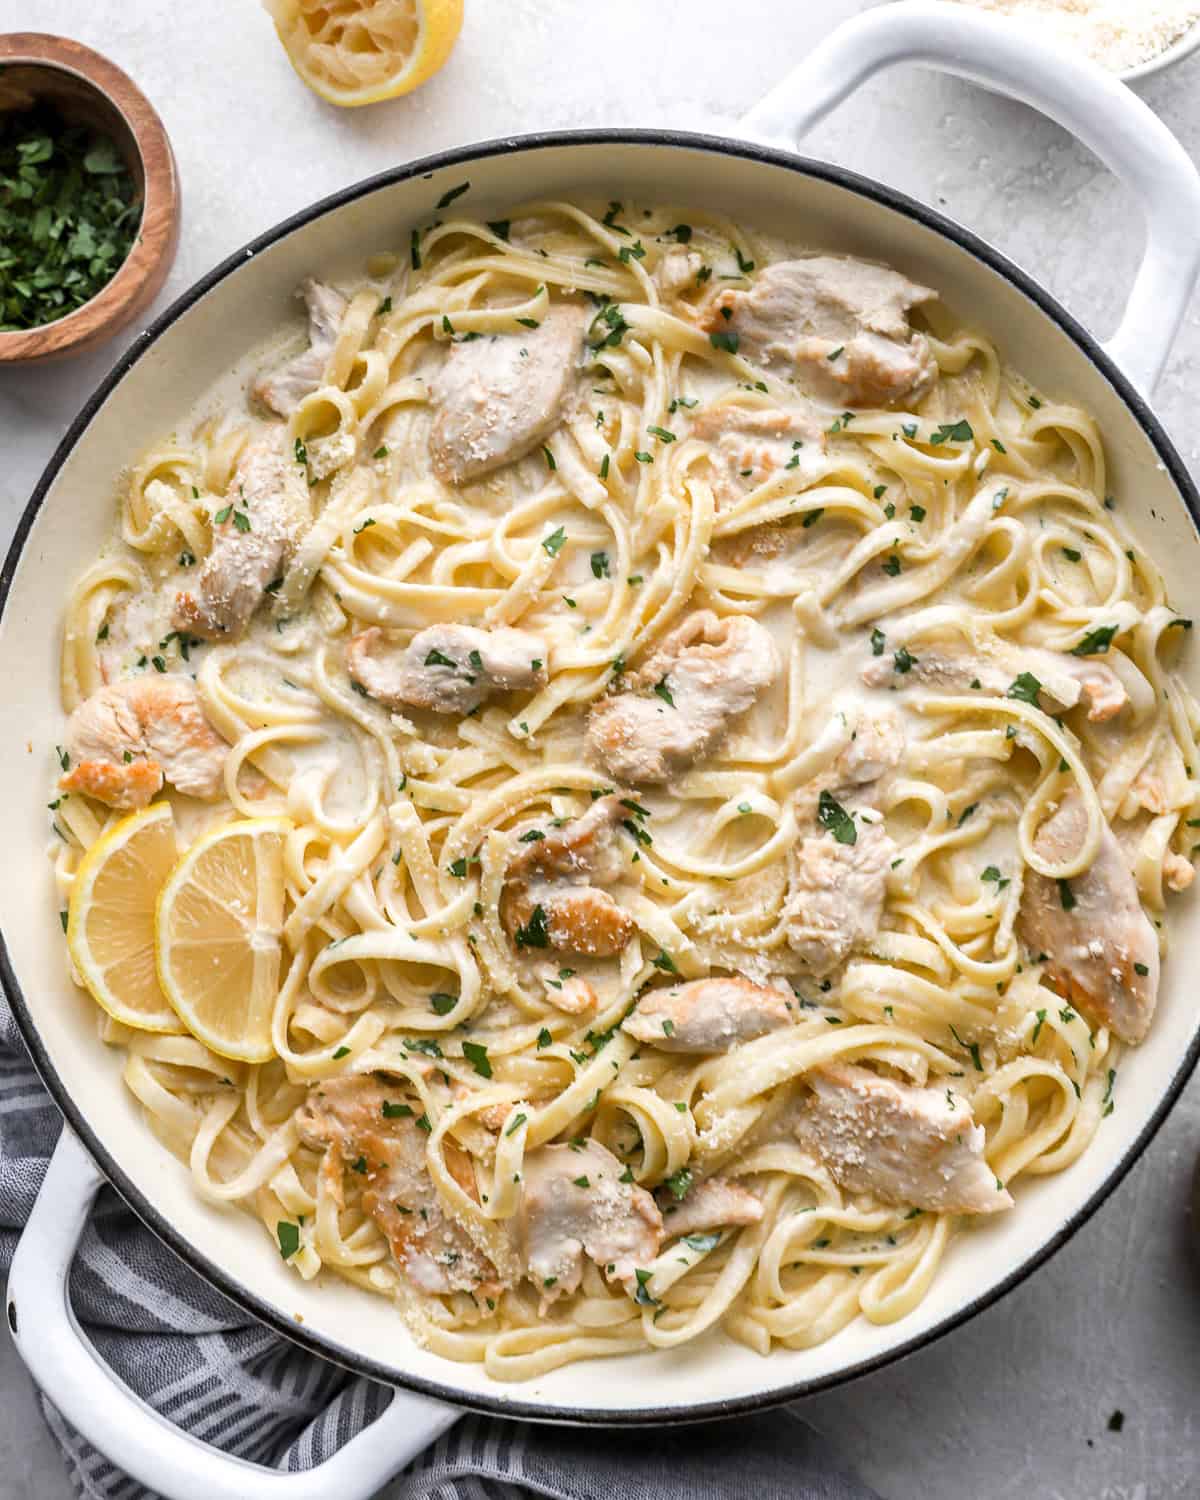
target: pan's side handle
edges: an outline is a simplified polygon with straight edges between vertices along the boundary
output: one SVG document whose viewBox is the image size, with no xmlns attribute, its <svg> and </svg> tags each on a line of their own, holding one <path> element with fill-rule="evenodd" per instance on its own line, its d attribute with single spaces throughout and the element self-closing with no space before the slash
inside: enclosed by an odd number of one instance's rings
<svg viewBox="0 0 1200 1500">
<path fill-rule="evenodd" d="M 8 1282 L 8 1319 L 19 1352 L 33 1377 L 69 1422 L 113 1463 L 170 1500 L 366 1500 L 462 1415 L 456 1409 L 396 1390 L 385 1412 L 323 1463 L 304 1472 L 284 1473 L 236 1458 L 198 1440 L 166 1420 L 121 1383 L 99 1357 L 75 1319 L 68 1296 L 69 1273 L 90 1207 L 104 1180 L 76 1137 L 65 1126 L 32 1214 L 18 1246 Z"/>
<path fill-rule="evenodd" d="M 936 0 L 903 0 L 865 12 L 837 29 L 742 119 L 742 129 L 756 138 L 794 142 L 879 70 L 906 61 L 964 77 L 1028 104 L 1066 128 L 1139 195 L 1147 220 L 1147 246 L 1125 312 L 1107 351 L 1146 394 L 1156 385 L 1182 320 L 1200 267 L 1200 174 L 1176 138 L 1151 109 L 1115 77 L 1040 38 L 1032 45 L 1028 35 L 1002 18 Z"/>
</svg>

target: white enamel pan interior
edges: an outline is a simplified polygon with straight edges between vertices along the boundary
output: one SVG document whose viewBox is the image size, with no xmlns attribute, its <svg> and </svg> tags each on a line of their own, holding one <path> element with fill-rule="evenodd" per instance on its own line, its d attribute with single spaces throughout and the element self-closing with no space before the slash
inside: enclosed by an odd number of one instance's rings
<svg viewBox="0 0 1200 1500">
<path fill-rule="evenodd" d="M 923 1304 L 904 1321 L 882 1328 L 860 1320 L 818 1348 L 760 1356 L 716 1336 L 677 1351 L 571 1366 L 520 1386 L 497 1386 L 476 1366 L 450 1363 L 416 1347 L 386 1305 L 333 1278 L 306 1285 L 281 1262 L 257 1221 L 199 1200 L 187 1171 L 157 1144 L 120 1081 L 121 1057 L 97 1044 L 92 1006 L 66 982 L 59 919 L 52 900 L 45 812 L 53 743 L 62 736 L 56 672 L 63 592 L 111 534 L 113 476 L 248 351 L 297 316 L 291 292 L 303 276 L 348 270 L 376 250 L 403 245 L 448 189 L 470 182 L 459 206 L 486 218 L 525 198 L 576 195 L 709 206 L 817 248 L 885 260 L 940 291 L 951 311 L 996 336 L 1004 356 L 1050 393 L 1084 403 L 1104 431 L 1121 512 L 1164 569 L 1174 600 L 1185 603 L 1200 564 L 1195 490 L 1143 399 L 1160 372 L 1195 279 L 1200 248 L 1200 180 L 1176 140 L 1125 86 L 1067 55 L 1028 47 L 1006 26 L 960 7 L 914 0 L 861 15 L 823 45 L 743 123 L 754 144 L 700 136 L 618 132 L 526 138 L 456 151 L 369 181 L 281 226 L 210 275 L 141 337 L 74 424 L 32 500 L 4 569 L 0 648 L 8 732 L 3 797 L 8 878 L 2 907 L 3 976 L 28 1044 L 69 1125 L 12 1269 L 10 1317 L 24 1360 L 65 1416 L 116 1462 L 171 1500 L 254 1500 L 269 1495 L 363 1500 L 467 1407 L 552 1421 L 650 1423 L 738 1413 L 845 1380 L 924 1344 L 988 1304 L 1048 1256 L 1105 1198 L 1158 1127 L 1197 1059 L 1197 1018 L 1192 977 L 1200 967 L 1200 902 L 1178 902 L 1159 1013 L 1150 1038 L 1121 1064 L 1113 1113 L 1082 1160 L 1060 1176 L 1020 1183 L 1016 1210 L 958 1238 Z M 1149 223 L 1147 253 L 1120 330 L 1106 352 L 1027 276 L 949 221 L 868 181 L 791 154 L 792 141 L 878 69 L 907 60 L 962 74 L 1034 105 L 1069 128 L 1139 192 Z M 400 1388 L 384 1417 L 311 1475 L 283 1475 L 232 1460 L 180 1433 L 114 1382 L 73 1323 L 65 1297 L 67 1269 L 92 1196 L 106 1178 L 192 1267 L 284 1334 L 364 1375 Z"/>
</svg>

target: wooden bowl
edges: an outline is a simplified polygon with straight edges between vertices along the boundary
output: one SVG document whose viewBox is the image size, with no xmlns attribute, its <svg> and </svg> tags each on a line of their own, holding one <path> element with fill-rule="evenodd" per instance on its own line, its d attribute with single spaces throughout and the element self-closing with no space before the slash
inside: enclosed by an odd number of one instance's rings
<svg viewBox="0 0 1200 1500">
<path fill-rule="evenodd" d="M 59 320 L 29 330 L 0 332 L 0 363 L 44 361 L 95 348 L 146 309 L 165 281 L 178 243 L 180 210 L 177 166 L 163 123 L 148 100 L 125 73 L 93 50 L 64 38 L 34 33 L 0 34 L 0 102 L 24 95 L 51 103 L 68 119 L 79 121 L 110 135 L 128 167 L 143 206 L 139 232 L 126 259 L 111 280 L 85 304 Z"/>
</svg>

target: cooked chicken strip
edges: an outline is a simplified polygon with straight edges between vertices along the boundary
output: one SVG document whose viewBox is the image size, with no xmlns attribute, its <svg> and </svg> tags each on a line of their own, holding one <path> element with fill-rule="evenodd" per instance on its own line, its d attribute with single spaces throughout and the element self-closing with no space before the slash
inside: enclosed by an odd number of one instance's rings
<svg viewBox="0 0 1200 1500">
<path fill-rule="evenodd" d="M 630 1292 L 634 1290 L 636 1269 L 648 1266 L 658 1252 L 663 1230 L 662 1218 L 651 1194 L 622 1178 L 627 1175 L 624 1165 L 599 1143 L 589 1139 L 580 1146 L 555 1145 L 538 1148 L 525 1157 L 523 1189 L 517 1224 L 527 1277 L 542 1291 L 542 1308 L 577 1289 L 582 1278 L 585 1255 Z"/>
<path fill-rule="evenodd" d="M 883 785 L 903 756 L 906 740 L 895 713 L 861 713 L 850 740 L 829 769 L 798 790 L 794 800 L 798 820 L 821 821 L 827 831 L 801 839 L 789 853 L 789 887 L 783 910 L 787 942 L 813 976 L 822 977 L 837 967 L 853 950 L 866 946 L 879 929 L 885 899 L 887 875 L 897 850 L 876 812 Z"/>
<path fill-rule="evenodd" d="M 307 307 L 309 348 L 280 367 L 260 374 L 252 386 L 252 394 L 280 416 L 288 417 L 302 399 L 319 387 L 335 345 L 340 324 L 348 301 L 340 292 L 310 277 L 298 290 Z"/>
<path fill-rule="evenodd" d="M 714 1176 L 691 1187 L 682 1202 L 668 1202 L 663 1208 L 664 1234 L 669 1238 L 720 1228 L 745 1226 L 759 1222 L 763 1215 L 762 1203 L 753 1193 L 733 1179 Z"/>
<path fill-rule="evenodd" d="M 624 678 L 627 691 L 599 700 L 590 711 L 586 737 L 589 750 L 617 780 L 634 783 L 664 783 L 713 751 L 725 737 L 734 719 L 751 707 L 759 693 L 773 681 L 779 670 L 778 654 L 766 628 L 744 615 L 720 619 L 712 611 L 700 611 L 690 616 L 659 644 L 640 670 Z"/>
<path fill-rule="evenodd" d="M 153 673 L 103 686 L 76 708 L 69 719 L 64 740 L 70 767 L 58 783 L 65 792 L 81 792 L 120 810 L 145 807 L 167 781 L 183 794 L 210 801 L 220 795 L 228 746 L 205 717 L 193 679 L 181 675 Z"/>
<path fill-rule="evenodd" d="M 417 633 L 406 648 L 387 641 L 379 627 L 372 627 L 351 638 L 346 649 L 349 675 L 371 696 L 389 708 L 421 708 L 444 714 L 467 715 L 494 694 L 511 691 L 532 691 L 546 685 L 547 644 L 540 636 L 508 627 L 485 629 L 456 623 L 431 626 Z"/>
<path fill-rule="evenodd" d="M 500 903 L 501 922 L 519 947 L 549 948 L 594 957 L 611 957 L 621 952 L 636 932 L 636 923 L 602 887 L 616 882 L 624 868 L 615 829 L 630 816 L 615 795 L 598 799 L 583 815 L 556 829 L 533 826 L 528 832 L 543 832 L 543 838 L 528 840 L 509 863 Z"/>
<path fill-rule="evenodd" d="M 813 1091 L 799 1108 L 792 1122 L 796 1139 L 824 1165 L 838 1184 L 854 1193 L 869 1193 L 884 1203 L 957 1214 L 985 1214 L 1012 1207 L 1013 1199 L 998 1181 L 984 1158 L 985 1132 L 975 1124 L 968 1100 L 950 1089 L 920 1088 L 899 1083 L 856 1065 L 832 1064 L 807 1075 Z"/>
<path fill-rule="evenodd" d="M 575 304 L 556 304 L 535 330 L 454 343 L 430 390 L 437 410 L 431 433 L 431 454 L 435 474 L 447 484 L 461 484 L 522 457 L 547 437 L 560 422 L 564 404 L 576 378 L 588 317 L 586 310 Z"/>
<path fill-rule="evenodd" d="M 1106 721 L 1121 712 L 1128 702 L 1127 690 L 1115 671 L 1098 659 L 996 640 L 971 651 L 965 644 L 941 643 L 923 647 L 916 644 L 903 658 L 904 670 L 899 669 L 891 651 L 869 661 L 860 673 L 865 683 L 877 687 L 922 687 L 954 693 L 974 691 L 1004 697 L 1019 677 L 1026 673 L 1035 679 L 1040 705 L 1048 712 L 1058 712 L 1084 702 L 1091 721 Z"/>
<path fill-rule="evenodd" d="M 726 1053 L 735 1046 L 792 1024 L 788 997 L 777 990 L 740 978 L 710 977 L 681 984 L 653 989 L 642 995 L 632 1013 L 622 1022 L 622 1029 L 630 1035 L 665 1052 L 692 1053 Z"/>
<path fill-rule="evenodd" d="M 316 1149 L 325 1149 L 329 1180 L 340 1201 L 342 1168 L 349 1168 L 363 1177 L 362 1207 L 386 1236 L 394 1259 L 417 1289 L 431 1296 L 458 1291 L 496 1291 L 499 1273 L 460 1225 L 446 1211 L 426 1167 L 427 1134 L 417 1127 L 413 1116 L 385 1117 L 383 1105 L 399 1106 L 401 1091 L 372 1076 L 358 1075 L 315 1084 L 298 1116 L 301 1138 Z M 474 1198 L 476 1189 L 468 1160 L 447 1142 L 446 1162 L 457 1183 Z"/>
<path fill-rule="evenodd" d="M 879 930 L 885 900 L 887 875 L 898 849 L 879 822 L 866 822 L 848 813 L 853 818 L 855 839 L 852 844 L 836 840 L 832 832 L 802 839 L 789 855 L 789 893 L 783 907 L 787 943 L 814 977 L 824 977 L 838 967 L 853 951 L 867 946 Z"/>
<path fill-rule="evenodd" d="M 907 315 L 912 308 L 936 299 L 936 292 L 911 282 L 893 270 L 846 257 L 816 256 L 773 264 L 760 272 L 749 291 L 725 290 L 715 297 L 702 324 L 709 331 L 736 334 L 740 354 L 761 365 L 796 371 L 812 394 L 843 407 L 888 407 L 919 402 L 939 373 L 927 338 L 911 331 Z"/>
<path fill-rule="evenodd" d="M 1155 1010 L 1160 968 L 1157 934 L 1140 903 L 1136 882 L 1115 835 L 1106 824 L 1095 861 L 1083 874 L 1061 883 L 1031 870 L 1026 874 L 1017 932 L 1033 956 L 1046 955 L 1047 973 L 1062 992 L 1088 1018 L 1109 1027 L 1123 1042 L 1138 1043 L 1146 1036 Z M 1078 852 L 1087 833 L 1087 812 L 1081 796 L 1073 790 L 1040 828 L 1034 842 L 1035 851 L 1048 862 L 1061 865 Z"/>
<path fill-rule="evenodd" d="M 242 453 L 226 494 L 226 504 L 214 519 L 212 549 L 199 574 L 196 595 L 185 592 L 176 596 L 174 620 L 175 627 L 209 639 L 232 640 L 239 636 L 266 595 L 267 587 L 280 577 L 312 520 L 311 500 L 303 469 L 281 451 L 277 437 L 253 443 Z"/>
<path fill-rule="evenodd" d="M 733 401 L 721 401 L 695 414 L 690 436 L 713 445 L 710 451 L 714 491 L 720 504 L 729 506 L 782 471 L 790 474 L 797 483 L 808 483 L 823 471 L 828 420 L 809 405 L 792 408 L 768 408 L 743 405 Z"/>
</svg>

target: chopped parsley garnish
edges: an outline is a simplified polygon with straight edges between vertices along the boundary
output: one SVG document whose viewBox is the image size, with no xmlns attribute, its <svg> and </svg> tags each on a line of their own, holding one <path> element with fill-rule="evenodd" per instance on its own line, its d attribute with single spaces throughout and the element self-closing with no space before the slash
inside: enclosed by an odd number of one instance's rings
<svg viewBox="0 0 1200 1500">
<path fill-rule="evenodd" d="M 885 573 L 892 577 L 898 576 L 902 570 L 902 566 L 901 561 L 898 555 L 893 554 L 886 559 L 882 564 L 882 568 Z"/>
<path fill-rule="evenodd" d="M 1042 689 L 1042 683 L 1031 673 L 1027 671 L 1021 673 L 1010 685 L 1007 691 L 1007 696 L 1012 699 L 1023 701 L 1033 706 L 1038 706 L 1038 696 Z"/>
<path fill-rule="evenodd" d="M 543 840 L 545 835 L 540 829 L 530 829 L 519 837 L 519 842 L 534 842 Z"/>
<path fill-rule="evenodd" d="M 679 972 L 675 963 L 671 956 L 664 951 L 660 951 L 658 955 L 651 960 L 652 964 L 657 968 L 665 972 L 677 974 Z"/>
<path fill-rule="evenodd" d="M 353 528 L 353 534 L 357 535 L 376 524 L 374 518 L 369 517 L 357 526 Z"/>
<path fill-rule="evenodd" d="M 1061 905 L 1064 911 L 1071 911 L 1076 907 L 1077 901 L 1067 880 L 1059 878 L 1057 882 Z"/>
<path fill-rule="evenodd" d="M 565 544 L 566 538 L 564 527 L 560 525 L 556 530 L 542 539 L 542 546 L 549 556 L 557 557 Z"/>
<path fill-rule="evenodd" d="M 446 1015 L 458 1004 L 459 996 L 443 992 L 434 992 L 430 998 L 431 1007 L 437 1015 Z"/>
<path fill-rule="evenodd" d="M 436 649 L 432 649 L 427 655 L 424 662 L 425 666 L 439 666 L 457 670 L 459 664 Z"/>
<path fill-rule="evenodd" d="M 411 1106 L 405 1103 L 395 1103 L 385 1100 L 382 1104 L 382 1116 L 387 1119 L 412 1117 L 414 1112 Z"/>
<path fill-rule="evenodd" d="M 817 814 L 819 823 L 834 837 L 835 841 L 845 845 L 854 845 L 857 841 L 857 830 L 852 816 L 832 795 L 827 789 L 822 789 L 819 797 Z"/>
<path fill-rule="evenodd" d="M 548 1028 L 543 1027 L 539 1032 L 537 1040 L 538 1049 L 542 1049 L 551 1045 L 553 1041 L 553 1037 Z"/>
<path fill-rule="evenodd" d="M 653 692 L 671 707 L 675 707 L 674 699 L 667 685 L 667 678 L 665 675 L 654 687 Z"/>
<path fill-rule="evenodd" d="M 340 1060 L 349 1054 L 351 1049 L 344 1045 L 337 1048 L 332 1055 L 334 1060 Z"/>
<path fill-rule="evenodd" d="M 974 441 L 974 433 L 969 423 L 965 419 L 951 424 L 940 424 L 930 438 L 930 444 L 935 446 L 943 444 L 949 441 L 965 443 Z"/>
<path fill-rule="evenodd" d="M 444 1056 L 440 1045 L 435 1039 L 421 1038 L 406 1038 L 403 1044 L 410 1050 L 425 1055 L 440 1059 Z"/>
<path fill-rule="evenodd" d="M 906 647 L 902 646 L 893 654 L 894 670 L 897 674 L 904 675 L 910 672 L 913 666 L 917 664 L 919 659 L 912 656 Z"/>
<path fill-rule="evenodd" d="M 474 1070 L 478 1075 L 489 1080 L 493 1075 L 492 1067 L 489 1059 L 487 1047 L 485 1045 L 465 1040 L 462 1044 L 464 1058 L 471 1063 Z"/>
<path fill-rule="evenodd" d="M 138 233 L 142 201 L 126 164 L 112 139 L 85 124 L 69 122 L 56 110 L 40 102 L 29 109 L 9 108 L 0 118 L 0 330 L 22 330 L 45 326 L 75 311 L 109 283 L 127 257 Z"/>
<path fill-rule="evenodd" d="M 738 353 L 739 337 L 736 331 L 730 330 L 720 330 L 710 334 L 710 343 L 714 348 L 733 354 Z"/>
<path fill-rule="evenodd" d="M 662 441 L 666 443 L 670 443 L 676 441 L 676 435 L 668 430 L 659 426 L 653 425 L 648 425 L 647 431 L 656 436 Z"/>
<path fill-rule="evenodd" d="M 914 504 L 910 506 L 910 515 L 913 521 L 917 523 L 923 522 L 926 517 L 927 513 L 926 509 L 919 505 Z"/>
<path fill-rule="evenodd" d="M 300 1230 L 298 1225 L 289 1221 L 278 1221 L 276 1228 L 277 1236 L 281 1257 L 286 1261 L 292 1258 L 300 1248 Z"/>
<path fill-rule="evenodd" d="M 1077 563 L 1081 561 L 1082 555 L 1080 551 L 1067 547 L 1062 548 L 1064 555 L 1072 562 Z"/>
<path fill-rule="evenodd" d="M 684 1243 L 697 1252 L 705 1252 L 711 1250 L 721 1241 L 721 1231 L 714 1231 L 709 1233 L 697 1233 L 684 1236 Z"/>
<path fill-rule="evenodd" d="M 1113 625 L 1098 628 L 1086 634 L 1072 650 L 1072 654 L 1082 657 L 1107 653 L 1119 626 Z"/>
<path fill-rule="evenodd" d="M 509 240 L 510 220 L 501 220 L 499 221 L 486 221 L 488 229 L 498 238 L 506 242 Z"/>
<path fill-rule="evenodd" d="M 809 512 L 803 517 L 802 524 L 803 529 L 807 529 L 819 522 L 824 513 L 824 508 L 820 507 Z"/>
<path fill-rule="evenodd" d="M 522 1112 L 518 1112 L 506 1128 L 504 1132 L 505 1137 L 511 1137 L 521 1125 L 527 1122 L 528 1117 L 526 1113 Z"/>
<path fill-rule="evenodd" d="M 873 628 L 871 635 L 872 654 L 877 657 L 882 656 L 884 652 L 886 641 L 886 636 L 884 632 L 878 628 Z"/>
<path fill-rule="evenodd" d="M 515 938 L 517 947 L 545 948 L 550 947 L 546 913 L 543 907 L 539 904 L 534 907 L 527 924 L 516 929 Z"/>
<path fill-rule="evenodd" d="M 550 471 L 556 471 L 557 467 L 556 461 L 550 449 L 546 446 L 542 445 L 542 453 L 547 466 Z M 559 530 L 560 534 L 562 530 L 560 526 Z M 557 555 L 554 552 L 550 555 Z"/>
<path fill-rule="evenodd" d="M 593 576 L 597 579 L 605 578 L 610 576 L 609 560 L 606 552 L 600 551 L 591 554 L 590 563 Z"/>
<path fill-rule="evenodd" d="M 680 1201 L 685 1198 L 693 1183 L 694 1175 L 689 1168 L 683 1167 L 664 1179 L 665 1183 L 676 1200 Z"/>
</svg>

